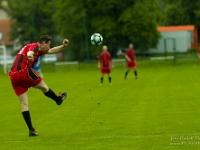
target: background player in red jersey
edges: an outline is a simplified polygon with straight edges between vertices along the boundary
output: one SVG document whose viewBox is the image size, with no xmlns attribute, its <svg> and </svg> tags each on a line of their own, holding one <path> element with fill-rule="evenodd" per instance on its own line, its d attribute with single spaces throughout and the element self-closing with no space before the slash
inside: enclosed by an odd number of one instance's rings
<svg viewBox="0 0 200 150">
<path fill-rule="evenodd" d="M 56 53 L 60 51 L 70 43 L 67 39 L 64 39 L 62 45 L 51 48 L 50 47 L 51 41 L 51 37 L 47 36 L 48 35 L 44 35 L 39 38 L 38 42 L 32 43 L 26 45 L 21 49 L 17 55 L 12 68 L 9 74 L 12 86 L 14 90 L 20 101 L 22 112 L 23 117 L 29 129 L 29 136 L 36 136 L 38 135 L 32 125 L 30 111 L 29 113 L 28 102 L 28 98 L 27 94 L 28 88 L 32 87 L 38 89 L 40 89 L 44 94 L 46 96 L 54 100 L 57 104 L 57 105 L 61 105 L 63 101 L 67 96 L 67 93 L 65 92 L 60 93 L 58 96 L 52 91 L 42 79 L 41 77 L 37 75 L 35 71 L 33 70 L 33 66 L 37 60 L 39 56 L 43 55 L 44 54 L 51 54 Z"/>
<path fill-rule="evenodd" d="M 137 73 L 136 63 L 135 50 L 133 49 L 134 45 L 131 43 L 130 45 L 129 43 L 129 48 L 126 53 L 125 57 L 127 61 L 127 71 L 125 73 L 124 79 L 126 79 L 130 69 L 133 68 L 134 70 L 135 78 L 137 79 L 138 78 Z"/>
<path fill-rule="evenodd" d="M 111 65 L 113 68 L 112 63 L 112 59 L 110 53 L 109 54 L 108 49 L 106 45 L 105 44 L 102 48 L 103 52 L 99 55 L 98 66 L 98 68 L 102 69 L 101 70 L 100 85 L 100 87 L 103 83 L 103 80 L 104 74 L 108 74 L 109 84 L 112 85 L 111 78 Z"/>
</svg>

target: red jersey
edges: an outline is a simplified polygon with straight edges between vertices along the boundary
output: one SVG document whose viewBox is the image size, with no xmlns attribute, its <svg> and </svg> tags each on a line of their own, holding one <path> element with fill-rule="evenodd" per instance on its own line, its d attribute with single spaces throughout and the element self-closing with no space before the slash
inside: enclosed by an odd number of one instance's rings
<svg viewBox="0 0 200 150">
<path fill-rule="evenodd" d="M 135 61 L 135 53 L 134 49 L 128 49 L 126 53 L 126 55 L 130 58 L 132 62 Z"/>
<path fill-rule="evenodd" d="M 23 47 L 18 53 L 15 60 L 11 70 L 12 74 L 13 73 L 24 71 L 28 69 L 28 68 L 32 68 L 37 60 L 37 58 L 41 55 L 45 53 L 46 52 L 39 51 L 38 48 L 37 42 L 29 44 L 28 44 Z M 32 62 L 29 61 L 27 56 L 27 52 L 29 51 L 33 51 L 34 53 L 34 61 Z"/>
<path fill-rule="evenodd" d="M 99 61 L 100 61 L 102 67 L 110 67 L 111 60 L 111 56 L 109 52 L 102 52 L 99 57 Z"/>
</svg>

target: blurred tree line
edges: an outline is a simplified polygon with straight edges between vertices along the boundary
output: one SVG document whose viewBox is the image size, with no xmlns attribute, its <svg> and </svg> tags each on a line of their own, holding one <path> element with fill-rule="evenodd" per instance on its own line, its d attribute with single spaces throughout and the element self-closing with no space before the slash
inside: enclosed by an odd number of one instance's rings
<svg viewBox="0 0 200 150">
<path fill-rule="evenodd" d="M 67 50 L 71 60 L 82 60 L 86 59 L 86 52 L 88 48 L 90 59 L 94 59 L 101 51 L 101 46 L 93 46 L 90 42 L 90 36 L 95 32 L 102 34 L 104 40 L 104 44 L 108 45 L 109 49 L 114 57 L 116 54 L 117 49 L 128 46 L 129 42 L 133 42 L 136 47 L 145 50 L 151 47 L 156 47 L 160 35 L 156 29 L 160 16 L 160 9 L 156 0 L 151 1 L 145 0 L 107 0 L 109 1 L 101 0 L 96 1 L 94 0 L 20 0 L 9 0 L 10 14 L 12 20 L 13 20 L 11 36 L 12 40 L 18 38 L 22 44 L 28 41 L 36 41 L 41 34 L 47 34 L 51 36 L 56 40 L 52 41 L 56 44 L 63 38 L 67 38 L 70 40 L 70 44 Z"/>
<path fill-rule="evenodd" d="M 200 27 L 200 8 L 199 10 L 200 4 L 200 0 L 175 0 L 177 1 L 171 0 L 163 0 L 163 3 L 165 7 L 163 13 L 165 14 L 163 18 L 163 24 L 166 25 L 195 25 L 199 27 Z"/>
<path fill-rule="evenodd" d="M 143 52 L 150 48 L 156 47 L 160 36 L 159 32 L 157 30 L 157 25 L 169 25 L 192 24 L 199 25 L 198 17 L 200 16 L 200 10 L 197 9 L 200 4 L 196 0 L 194 4 L 188 0 L 159 0 L 164 5 L 164 10 L 160 8 L 157 0 L 99 0 L 98 1 L 92 0 L 15 0 L 9 0 L 10 16 L 13 22 L 12 26 L 11 37 L 12 41 L 17 38 L 21 44 L 28 42 L 36 41 L 40 35 L 47 34 L 53 37 L 53 45 L 61 43 L 63 38 L 68 38 L 70 41 L 69 47 L 67 47 L 67 55 L 69 60 L 78 60 L 95 59 L 101 51 L 102 46 L 95 46 L 90 43 L 90 36 L 94 33 L 101 33 L 104 39 L 103 44 L 107 45 L 113 57 L 115 56 L 118 49 L 127 47 L 130 42 L 134 43 L 136 50 Z"/>
</svg>

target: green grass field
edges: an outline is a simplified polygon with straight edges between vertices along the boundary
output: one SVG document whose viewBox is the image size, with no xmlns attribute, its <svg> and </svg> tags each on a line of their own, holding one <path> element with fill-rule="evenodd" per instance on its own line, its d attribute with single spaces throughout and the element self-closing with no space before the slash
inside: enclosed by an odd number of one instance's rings
<svg viewBox="0 0 200 150">
<path fill-rule="evenodd" d="M 28 137 L 28 130 L 22 117 L 19 102 L 12 89 L 9 79 L 7 75 L 0 74 L 1 80 L 0 88 L 1 90 L 0 106 L 1 104 L 0 123 L 0 150 L 180 150 L 200 150 L 200 91 L 200 65 L 193 61 L 179 63 L 174 67 L 171 62 L 167 63 L 154 63 L 150 68 L 148 62 L 138 62 L 138 70 L 139 80 L 134 80 L 133 71 L 130 72 L 127 80 L 123 79 L 125 68 L 114 69 L 112 73 L 113 85 L 109 87 L 107 76 L 104 79 L 104 85 L 99 88 L 99 78 L 100 74 L 98 69 L 76 70 L 52 72 L 44 69 L 45 82 L 57 93 L 66 90 L 68 93 L 68 97 L 62 105 L 58 106 L 51 100 L 47 98 L 38 90 L 30 89 L 28 93 L 29 97 L 29 107 L 32 117 L 33 124 L 39 134 L 39 137 Z"/>
</svg>

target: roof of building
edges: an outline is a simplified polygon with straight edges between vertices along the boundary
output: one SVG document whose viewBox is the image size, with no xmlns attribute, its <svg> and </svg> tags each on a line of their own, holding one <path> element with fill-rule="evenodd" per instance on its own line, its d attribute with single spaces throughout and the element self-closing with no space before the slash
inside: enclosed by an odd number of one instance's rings
<svg viewBox="0 0 200 150">
<path fill-rule="evenodd" d="M 8 18 L 7 20 L 0 20 L 0 32 L 1 32 L 3 36 L 2 37 L 2 43 L 6 45 L 12 45 L 15 43 L 9 39 L 9 33 L 11 29 L 10 26 L 11 22 Z"/>
<path fill-rule="evenodd" d="M 157 28 L 159 32 L 160 31 L 166 32 L 169 31 L 175 31 L 190 30 L 194 30 L 197 28 L 193 25 L 187 25 L 183 26 L 161 26 Z"/>
</svg>

